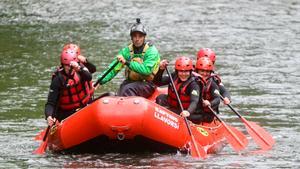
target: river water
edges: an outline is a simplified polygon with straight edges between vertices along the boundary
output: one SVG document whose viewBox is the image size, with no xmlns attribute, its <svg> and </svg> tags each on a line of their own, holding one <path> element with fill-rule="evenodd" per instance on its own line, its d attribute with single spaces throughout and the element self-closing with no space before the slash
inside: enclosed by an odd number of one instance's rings
<svg viewBox="0 0 300 169">
<path fill-rule="evenodd" d="M 167 2 L 155 0 L 151 1 L 133 0 L 122 1 L 106 0 L 101 1 L 93 0 L 88 1 L 72 0 L 0 0 L 0 144 L 0 168 L 165 168 L 300 168 L 299 148 L 300 140 L 299 132 L 300 106 L 300 0 L 241 0 L 237 1 L 223 0 L 171 0 Z M 49 152 L 42 156 L 33 155 L 32 151 L 38 147 L 39 143 L 34 141 L 35 134 L 46 126 L 43 113 L 52 71 L 55 66 L 59 64 L 59 55 L 63 45 L 69 42 L 74 42 L 80 44 L 83 54 L 98 67 L 95 76 L 103 71 L 121 47 L 127 45 L 130 40 L 129 29 L 137 16 L 147 25 L 149 34 L 148 38 L 154 41 L 163 58 L 172 60 L 179 55 L 194 57 L 197 50 L 202 47 L 209 47 L 216 51 L 217 57 L 217 70 L 221 75 L 222 79 L 232 96 L 232 105 L 238 110 L 249 120 L 257 122 L 274 136 L 276 143 L 273 149 L 264 153 L 252 153 L 258 148 L 251 140 L 249 147 L 244 152 L 237 154 L 228 146 L 219 154 L 210 155 L 206 160 L 196 160 L 181 154 L 166 154 L 152 153 L 139 155 L 114 153 L 98 155 L 94 154 L 56 154 Z M 221 105 L 222 117 L 229 123 L 238 127 L 246 133 L 242 123 L 237 118 L 227 107 Z M 108 84 L 102 86 L 98 93 L 116 90 L 123 79 L 122 75 L 119 75 Z"/>
</svg>

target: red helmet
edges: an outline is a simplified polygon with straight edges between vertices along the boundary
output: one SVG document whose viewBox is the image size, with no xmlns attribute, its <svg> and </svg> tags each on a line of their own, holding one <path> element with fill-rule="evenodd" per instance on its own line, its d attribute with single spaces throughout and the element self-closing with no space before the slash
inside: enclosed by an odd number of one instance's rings
<svg viewBox="0 0 300 169">
<path fill-rule="evenodd" d="M 69 49 L 73 50 L 78 54 L 76 55 L 80 55 L 81 54 L 80 49 L 80 47 L 78 45 L 70 43 L 71 44 L 67 44 L 63 47 L 63 51 Z"/>
<path fill-rule="evenodd" d="M 61 64 L 65 65 L 69 65 L 71 61 L 74 61 L 79 62 L 79 59 L 78 61 L 77 56 L 78 56 L 75 50 L 67 49 L 65 50 L 63 50 L 61 54 Z"/>
<path fill-rule="evenodd" d="M 183 56 L 182 56 L 178 58 L 175 63 L 175 70 L 193 70 L 193 63 L 191 59 L 187 57 Z"/>
<path fill-rule="evenodd" d="M 199 58 L 196 63 L 196 69 L 198 70 L 202 70 L 213 71 L 214 69 L 214 65 L 212 61 L 208 58 L 206 57 L 201 57 L 203 58 Z"/>
<path fill-rule="evenodd" d="M 206 57 L 210 58 L 210 60 L 214 63 L 216 59 L 216 56 L 214 51 L 209 48 L 203 48 L 199 50 L 197 54 L 197 60 L 202 57 Z"/>
</svg>

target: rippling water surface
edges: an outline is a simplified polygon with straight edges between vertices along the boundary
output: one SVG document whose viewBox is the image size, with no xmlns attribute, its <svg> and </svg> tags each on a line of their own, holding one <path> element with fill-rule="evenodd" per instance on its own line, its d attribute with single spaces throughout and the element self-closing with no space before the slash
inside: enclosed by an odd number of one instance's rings
<svg viewBox="0 0 300 169">
<path fill-rule="evenodd" d="M 99 167 L 116 168 L 300 168 L 299 150 L 300 140 L 299 134 L 300 84 L 300 2 L 296 0 L 254 0 L 244 1 L 214 0 L 210 1 L 198 0 L 147 1 L 135 0 L 120 1 L 106 0 L 102 1 L 58 0 L 24 0 L 20 1 L 2 0 L 0 4 L 0 142 L 0 168 L 95 168 Z M 195 160 L 180 154 L 107 154 L 101 155 L 83 154 L 77 155 L 48 153 L 43 156 L 36 156 L 31 153 L 40 144 L 33 140 L 38 131 L 46 126 L 43 116 L 43 111 L 48 91 L 52 70 L 58 63 L 58 57 L 63 44 L 71 41 L 80 44 L 82 51 L 97 67 L 97 75 L 104 70 L 118 50 L 130 41 L 129 28 L 136 17 L 141 17 L 149 31 L 149 39 L 154 41 L 163 58 L 172 60 L 179 55 L 185 55 L 194 57 L 197 50 L 202 47 L 209 47 L 217 52 L 217 70 L 221 75 L 224 83 L 231 93 L 234 107 L 239 110 L 247 119 L 257 122 L 271 133 L 276 141 L 275 147 L 267 153 L 253 153 L 257 146 L 251 141 L 248 150 L 240 154 L 235 153 L 230 147 L 226 147 L 221 153 L 209 156 L 207 160 Z M 243 125 L 225 106 L 221 106 L 222 116 L 226 121 L 244 130 Z M 122 75 L 118 75 L 110 84 L 102 87 L 98 93 L 117 89 L 122 80 Z"/>
</svg>

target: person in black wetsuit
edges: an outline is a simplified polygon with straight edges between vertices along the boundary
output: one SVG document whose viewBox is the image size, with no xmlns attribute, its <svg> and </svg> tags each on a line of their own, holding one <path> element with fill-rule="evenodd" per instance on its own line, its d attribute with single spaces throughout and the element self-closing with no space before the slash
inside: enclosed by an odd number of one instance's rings
<svg viewBox="0 0 300 169">
<path fill-rule="evenodd" d="M 212 72 L 213 78 L 213 79 L 217 84 L 219 88 L 220 92 L 220 93 L 224 98 L 224 104 L 228 105 L 231 101 L 230 93 L 229 92 L 225 87 L 221 80 L 220 76 L 214 71 Z M 213 64 L 215 64 L 216 58 L 215 52 L 212 49 L 208 48 L 201 48 L 197 53 L 197 61 L 200 58 L 204 57 L 208 57 L 211 60 Z"/>
<path fill-rule="evenodd" d="M 48 125 L 52 126 L 56 120 L 60 121 L 71 115 L 76 112 L 80 108 L 86 106 L 90 100 L 93 92 L 92 84 L 92 76 L 89 70 L 96 71 L 95 66 L 86 60 L 80 60 L 78 58 L 80 52 L 71 47 L 67 47 L 62 50 L 61 56 L 61 65 L 53 74 L 47 101 L 45 105 L 45 115 Z M 82 59 L 85 57 L 80 57 Z"/>
<path fill-rule="evenodd" d="M 169 84 L 168 89 L 168 94 L 163 94 L 159 95 L 156 99 L 156 103 L 166 107 L 172 111 L 185 117 L 189 116 L 195 112 L 197 108 L 199 100 L 201 97 L 200 87 L 197 83 L 192 73 L 193 69 L 193 63 L 191 59 L 187 57 L 183 56 L 176 59 L 175 66 L 175 71 L 171 75 L 174 81 L 175 86 L 183 106 L 184 111 L 182 111 L 177 99 L 173 88 L 170 83 L 171 81 L 169 76 L 163 76 L 163 73 L 168 63 L 167 60 L 162 60 L 160 63 L 160 69 L 154 79 L 154 83 L 159 86 L 165 85 Z"/>
<path fill-rule="evenodd" d="M 218 84 L 216 83 L 214 79 L 214 75 L 212 73 L 214 69 L 214 66 L 212 61 L 207 57 L 202 57 L 197 60 L 195 68 L 196 68 L 196 73 L 198 73 L 197 80 L 202 87 L 203 85 L 202 96 L 202 97 L 199 103 L 199 107 L 196 112 L 196 113 L 200 115 L 198 119 L 195 119 L 195 123 L 206 122 L 212 122 L 214 119 L 214 115 L 209 108 L 210 106 L 215 112 L 219 113 L 218 109 L 220 102 L 220 98 L 215 92 L 215 90 L 219 90 Z"/>
</svg>

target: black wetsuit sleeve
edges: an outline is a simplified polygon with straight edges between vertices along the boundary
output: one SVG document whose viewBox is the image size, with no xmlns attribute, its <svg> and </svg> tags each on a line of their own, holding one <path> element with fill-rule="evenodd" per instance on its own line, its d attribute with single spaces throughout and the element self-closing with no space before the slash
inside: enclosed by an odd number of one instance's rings
<svg viewBox="0 0 300 169">
<path fill-rule="evenodd" d="M 224 97 L 230 98 L 228 99 L 231 100 L 231 97 L 229 92 L 222 83 L 219 85 L 220 94 Z"/>
<path fill-rule="evenodd" d="M 52 81 L 50 86 L 48 96 L 47 101 L 45 105 L 45 118 L 47 119 L 48 116 L 56 117 L 55 113 L 57 104 L 58 104 L 60 90 L 60 86 L 61 84 L 58 76 L 56 76 Z"/>
<path fill-rule="evenodd" d="M 86 67 L 81 67 L 81 68 L 78 72 L 81 78 L 81 81 L 91 81 L 92 79 L 92 75 L 91 74 Z"/>
<path fill-rule="evenodd" d="M 153 80 L 153 83 L 158 86 L 163 86 L 161 85 L 161 81 L 164 71 L 165 70 L 160 69 L 159 70 L 155 76 Z"/>
<path fill-rule="evenodd" d="M 202 98 L 199 85 L 198 85 L 196 81 L 195 81 L 191 83 L 190 84 L 188 87 L 189 91 L 188 92 L 190 95 L 190 100 L 191 98 L 190 104 L 187 110 L 188 112 L 189 110 L 189 113 L 193 114 L 196 110 L 198 106 L 199 102 L 199 99 Z"/>
<path fill-rule="evenodd" d="M 86 63 L 83 63 L 84 66 L 88 69 L 91 74 L 95 72 L 96 72 L 96 66 L 95 65 L 91 63 L 87 60 Z"/>
<path fill-rule="evenodd" d="M 210 93 L 213 99 L 210 103 L 211 104 L 211 108 L 215 110 L 218 110 L 218 107 L 220 103 L 220 97 L 216 94 L 214 92 L 215 90 L 219 90 L 219 88 L 217 84 L 213 82 L 212 81 Z"/>
<path fill-rule="evenodd" d="M 165 71 L 160 69 L 156 75 L 153 81 L 157 86 L 162 86 L 167 85 L 172 82 L 171 81 L 171 80 L 169 76 L 167 75 L 163 76 L 163 72 Z M 173 78 L 174 81 L 175 73 L 176 72 L 172 73 L 171 74 L 171 75 Z"/>
</svg>

